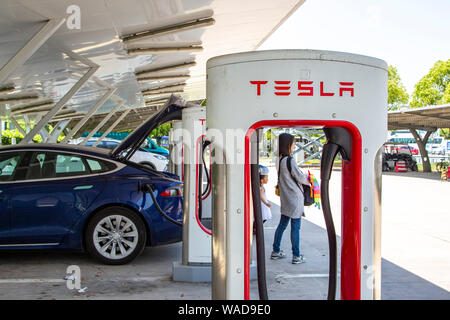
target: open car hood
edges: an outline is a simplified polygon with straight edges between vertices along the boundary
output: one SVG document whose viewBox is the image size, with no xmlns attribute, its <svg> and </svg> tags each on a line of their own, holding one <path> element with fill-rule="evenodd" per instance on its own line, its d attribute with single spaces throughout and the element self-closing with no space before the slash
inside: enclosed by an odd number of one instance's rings
<svg viewBox="0 0 450 320">
<path fill-rule="evenodd" d="M 184 107 L 195 106 L 178 96 L 172 95 L 160 111 L 155 114 L 142 124 L 130 134 L 115 148 L 110 153 L 111 157 L 119 161 L 125 161 L 129 160 L 151 132 L 155 128 L 167 122 L 174 120 L 181 120 L 182 114 L 181 112 Z"/>
</svg>

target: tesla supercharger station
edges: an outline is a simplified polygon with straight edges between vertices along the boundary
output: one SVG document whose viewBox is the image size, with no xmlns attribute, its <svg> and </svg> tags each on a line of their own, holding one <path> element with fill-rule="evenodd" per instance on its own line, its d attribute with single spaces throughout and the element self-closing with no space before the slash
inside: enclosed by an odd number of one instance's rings
<svg viewBox="0 0 450 320">
<path fill-rule="evenodd" d="M 183 154 L 182 141 L 182 121 L 178 120 L 175 120 L 171 123 L 173 124 L 172 128 L 169 133 L 169 172 L 173 173 L 179 176 L 181 180 L 183 179 L 182 158 Z"/>
<path fill-rule="evenodd" d="M 206 138 L 205 134 L 206 126 L 206 112 L 205 107 L 197 106 L 183 109 L 182 114 L 181 127 L 173 131 L 174 136 L 178 136 L 182 138 L 182 162 L 184 186 L 184 204 L 182 261 L 173 263 L 173 278 L 175 281 L 196 282 L 206 282 L 211 281 L 211 232 L 210 228 L 211 214 L 211 194 L 210 192 L 203 196 L 200 204 L 199 201 L 199 193 L 203 188 L 199 191 L 199 183 L 203 183 L 206 180 L 199 181 L 199 171 L 202 163 L 201 158 L 203 150 L 203 142 Z M 199 214 L 201 204 L 201 217 Z"/>
<path fill-rule="evenodd" d="M 341 229 L 341 250 L 340 299 L 380 299 L 381 258 L 380 250 L 381 192 L 381 148 L 387 133 L 387 65 L 384 61 L 370 57 L 338 52 L 303 50 L 283 50 L 279 51 L 260 51 L 228 55 L 212 58 L 207 63 L 207 138 L 212 141 L 212 191 L 213 195 L 212 252 L 212 299 L 249 299 L 250 250 L 252 215 L 250 180 L 250 165 L 256 156 L 250 152 L 257 129 L 272 127 L 342 128 L 351 139 L 351 161 L 342 160 Z"/>
</svg>

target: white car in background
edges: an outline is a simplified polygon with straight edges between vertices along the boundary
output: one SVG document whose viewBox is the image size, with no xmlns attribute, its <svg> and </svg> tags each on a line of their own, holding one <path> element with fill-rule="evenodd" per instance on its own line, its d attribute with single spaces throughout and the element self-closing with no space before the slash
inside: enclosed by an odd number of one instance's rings
<svg viewBox="0 0 450 320">
<path fill-rule="evenodd" d="M 146 165 L 155 170 L 160 171 L 167 171 L 169 162 L 168 158 L 162 155 L 150 152 L 140 147 L 133 155 L 130 160 L 136 163 Z M 104 138 L 100 142 L 96 147 L 109 149 L 111 150 L 121 143 L 121 141 L 116 139 Z M 88 146 L 93 146 L 98 140 L 98 138 L 91 138 L 83 145 Z M 80 138 L 68 142 L 71 144 L 80 144 L 85 138 Z"/>
</svg>

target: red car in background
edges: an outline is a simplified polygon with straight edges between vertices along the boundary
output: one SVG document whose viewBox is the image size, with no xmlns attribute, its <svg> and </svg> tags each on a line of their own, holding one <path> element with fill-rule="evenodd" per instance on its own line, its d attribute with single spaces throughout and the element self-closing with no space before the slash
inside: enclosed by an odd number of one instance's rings
<svg viewBox="0 0 450 320">
<path fill-rule="evenodd" d="M 398 147 L 395 149 L 397 153 L 405 153 L 413 155 L 418 155 L 419 151 L 419 150 L 413 147 L 406 145 Z"/>
</svg>

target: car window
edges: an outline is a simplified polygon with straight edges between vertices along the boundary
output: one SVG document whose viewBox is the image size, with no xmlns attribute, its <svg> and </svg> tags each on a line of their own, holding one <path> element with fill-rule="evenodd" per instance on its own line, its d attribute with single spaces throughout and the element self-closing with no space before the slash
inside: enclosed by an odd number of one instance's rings
<svg viewBox="0 0 450 320">
<path fill-rule="evenodd" d="M 26 180 L 41 179 L 60 177 L 86 175 L 86 174 L 107 172 L 116 168 L 115 164 L 106 161 L 84 157 L 80 155 L 61 153 L 40 151 L 38 152 L 34 152 L 30 159 L 25 177 Z"/>
<path fill-rule="evenodd" d="M 96 172 L 96 171 L 100 172 L 102 171 L 102 167 L 99 161 L 91 159 L 87 159 L 88 164 L 92 172 Z"/>
<path fill-rule="evenodd" d="M 92 173 L 100 173 L 109 171 L 115 169 L 116 167 L 114 164 L 109 162 L 96 159 L 87 158 L 86 160 L 89 166 Z"/>
<path fill-rule="evenodd" d="M 56 159 L 55 174 L 66 174 L 70 175 L 82 173 L 89 173 L 81 157 L 72 155 L 64 154 L 57 154 Z"/>
<path fill-rule="evenodd" d="M 45 179 L 59 177 L 82 175 L 91 173 L 87 167 L 81 156 L 77 155 L 61 153 L 41 151 L 36 151 L 31 157 L 26 175 L 26 180 L 39 179 Z"/>
<path fill-rule="evenodd" d="M 8 153 L 0 155 L 0 181 L 10 181 L 12 180 L 18 164 L 21 158 L 21 153 L 15 152 L 10 152 L 12 153 Z"/>
<path fill-rule="evenodd" d="M 95 144 L 96 140 L 89 140 L 83 145 L 88 146 L 93 146 Z"/>
<path fill-rule="evenodd" d="M 44 152 L 33 152 L 30 161 L 28 165 L 28 169 L 26 174 L 25 179 L 29 180 L 36 179 L 41 179 L 42 177 L 42 168 L 46 155 Z"/>
</svg>

